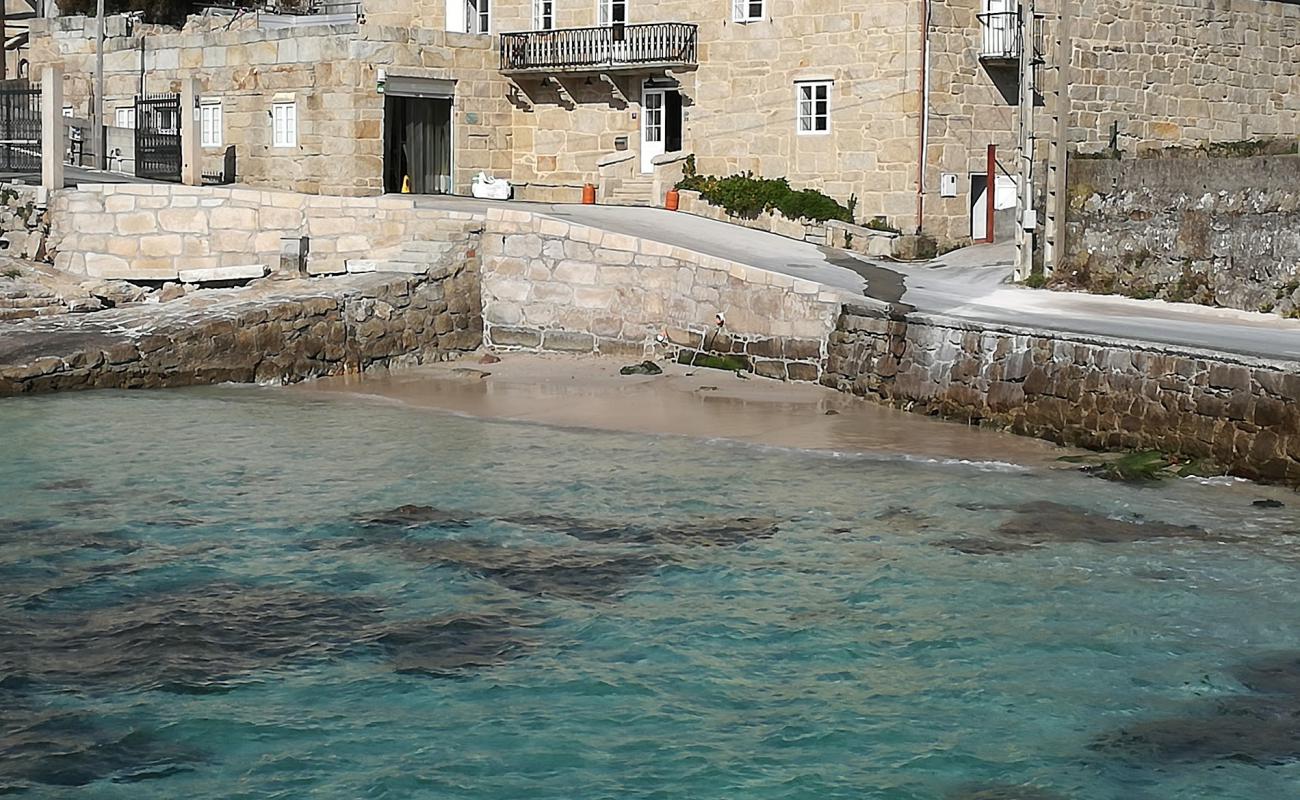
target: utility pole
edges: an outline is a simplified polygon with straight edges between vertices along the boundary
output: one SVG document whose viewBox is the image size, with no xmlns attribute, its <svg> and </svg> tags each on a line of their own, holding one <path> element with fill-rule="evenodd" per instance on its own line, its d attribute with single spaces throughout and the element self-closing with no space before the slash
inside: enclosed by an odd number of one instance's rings
<svg viewBox="0 0 1300 800">
<path fill-rule="evenodd" d="M 7 46 L 7 5 L 4 0 L 0 0 L 0 81 L 8 79 L 7 69 L 8 51 Z"/>
<path fill-rule="evenodd" d="M 104 114 L 104 51 L 105 29 L 104 0 L 97 0 L 96 11 L 96 41 L 95 94 L 92 112 L 92 128 L 97 156 L 97 167 L 102 170 L 107 170 L 106 133 Z"/>
<path fill-rule="evenodd" d="M 1018 130 L 1019 149 L 1016 246 L 1017 250 L 1013 278 L 1018 281 L 1026 280 L 1031 274 L 1033 255 L 1033 235 L 1036 224 L 1033 191 L 1034 141 L 1034 79 L 1035 57 L 1034 42 L 1035 12 L 1034 0 L 1022 0 L 1020 7 L 1020 39 L 1019 123 Z"/>
<path fill-rule="evenodd" d="M 1047 206 L 1045 210 L 1044 275 L 1049 277 L 1065 256 L 1066 246 L 1066 225 L 1068 210 L 1068 157 L 1070 118 L 1070 102 L 1069 93 L 1073 47 L 1072 31 L 1075 0 L 1060 0 L 1060 13 L 1054 58 L 1056 69 L 1054 115 L 1054 129 L 1049 153 Z"/>
</svg>

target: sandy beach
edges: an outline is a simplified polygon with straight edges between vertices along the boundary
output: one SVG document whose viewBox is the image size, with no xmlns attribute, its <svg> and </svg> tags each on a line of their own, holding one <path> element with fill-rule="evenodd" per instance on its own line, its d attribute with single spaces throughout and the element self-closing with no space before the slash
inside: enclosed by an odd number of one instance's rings
<svg viewBox="0 0 1300 800">
<path fill-rule="evenodd" d="M 288 388 L 292 391 L 311 393 L 345 393 L 473 416 L 588 429 L 725 439 L 771 446 L 849 452 L 872 452 L 930 459 L 1006 462 L 1028 466 L 1063 466 L 1057 459 L 1074 451 L 1038 440 L 915 415 L 883 407 L 815 385 L 782 383 L 759 378 L 742 378 L 731 372 L 663 363 L 663 375 L 620 375 L 625 359 L 506 352 L 497 363 L 481 364 L 474 358 L 393 371 L 319 379 Z"/>
</svg>

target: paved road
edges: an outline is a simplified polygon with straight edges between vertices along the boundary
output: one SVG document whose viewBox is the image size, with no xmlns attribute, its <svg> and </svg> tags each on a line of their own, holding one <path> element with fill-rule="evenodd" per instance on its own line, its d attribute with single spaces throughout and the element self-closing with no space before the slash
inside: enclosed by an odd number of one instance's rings
<svg viewBox="0 0 1300 800">
<path fill-rule="evenodd" d="M 1264 358 L 1300 361 L 1300 321 L 1241 311 L 1105 296 L 1028 289 L 1009 284 L 1013 251 L 1009 245 L 974 246 L 925 265 L 905 265 L 863 257 L 699 217 L 656 209 L 624 207 L 511 203 L 513 207 L 526 206 L 561 219 L 685 247 L 893 303 L 902 303 L 919 311 L 984 322 L 1022 326 L 1228 352 Z M 487 201 L 446 200 L 460 209 L 467 203 L 489 206 Z"/>
</svg>

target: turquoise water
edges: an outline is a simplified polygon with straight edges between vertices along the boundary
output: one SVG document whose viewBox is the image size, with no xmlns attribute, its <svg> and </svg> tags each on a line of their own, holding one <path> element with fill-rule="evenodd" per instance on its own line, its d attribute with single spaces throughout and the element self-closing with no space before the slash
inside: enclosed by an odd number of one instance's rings
<svg viewBox="0 0 1300 800">
<path fill-rule="evenodd" d="M 1283 798 L 1300 796 L 1300 651 L 1296 512 L 1251 505 L 1264 490 L 1179 483 L 1139 489 L 1063 472 L 781 451 L 723 443 L 586 432 L 487 421 L 265 388 L 219 388 L 142 393 L 88 393 L 0 403 L 0 792 L 40 798 L 1056 798 Z"/>
</svg>

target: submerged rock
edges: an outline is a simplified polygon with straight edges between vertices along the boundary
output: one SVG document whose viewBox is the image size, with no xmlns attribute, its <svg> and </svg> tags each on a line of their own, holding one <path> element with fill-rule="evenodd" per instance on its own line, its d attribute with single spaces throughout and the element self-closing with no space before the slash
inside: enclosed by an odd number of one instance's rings
<svg viewBox="0 0 1300 800">
<path fill-rule="evenodd" d="M 932 543 L 936 546 L 951 549 L 961 553 L 972 555 L 998 555 L 1022 552 L 1027 550 L 1036 549 L 1037 545 L 990 538 L 968 537 L 964 538 L 953 538 L 938 540 Z"/>
<path fill-rule="evenodd" d="M 679 524 L 651 527 L 557 515 L 530 514 L 504 517 L 503 521 L 522 526 L 539 528 L 562 533 L 584 541 L 690 546 L 729 546 L 741 544 L 754 539 L 770 538 L 779 531 L 778 521 L 767 518 L 746 517 L 701 519 Z"/>
<path fill-rule="evenodd" d="M 1300 702 L 1300 651 L 1289 651 L 1262 655 L 1248 660 L 1236 666 L 1232 671 L 1233 676 L 1246 687 L 1256 692 L 1287 694 L 1296 702 Z"/>
<path fill-rule="evenodd" d="M 1203 712 L 1139 722 L 1099 738 L 1090 747 L 1094 750 L 1136 762 L 1186 762 L 1237 761 L 1261 765 L 1277 765 L 1300 759 L 1300 710 L 1293 704 L 1278 703 L 1264 698 L 1228 698 L 1211 702 Z"/>
<path fill-rule="evenodd" d="M 124 783 L 164 777 L 191 770 L 205 759 L 199 751 L 168 742 L 151 729 L 111 723 L 99 715 L 81 711 L 53 711 L 5 702 L 0 710 L 0 795 L 25 793 L 40 786 L 77 787 L 104 779 Z"/>
<path fill-rule="evenodd" d="M 451 512 L 424 505 L 413 505 L 407 504 L 390 510 L 360 516 L 353 520 L 364 527 L 406 527 L 411 528 L 425 526 L 450 527 L 467 527 L 475 516 L 457 512 Z"/>
<path fill-rule="evenodd" d="M 606 601 L 618 598 L 629 590 L 632 579 L 651 573 L 667 560 L 656 555 L 576 551 L 556 548 L 516 548 L 478 541 L 420 541 L 406 540 L 399 547 L 408 558 L 426 563 L 455 566 L 515 590 L 541 596 L 552 596 L 584 601 Z"/>
<path fill-rule="evenodd" d="M 985 786 L 966 787 L 944 796 L 946 800 L 1066 800 L 1061 796 L 1030 785 L 993 785 Z"/>
<path fill-rule="evenodd" d="M 446 677 L 461 675 L 471 670 L 493 666 L 518 658 L 535 643 L 521 635 L 526 623 L 520 619 L 496 615 L 455 615 L 440 618 L 401 623 L 389 627 L 375 640 L 388 654 L 397 672 Z"/>
<path fill-rule="evenodd" d="M 1116 519 L 1076 507 L 1048 501 L 1039 501 L 1018 506 L 1016 515 L 998 528 L 998 534 L 1033 543 L 1066 542 L 1124 543 L 1171 537 L 1204 538 L 1205 530 L 1192 526 L 1179 526 L 1158 522 L 1140 522 Z"/>
<path fill-rule="evenodd" d="M 1252 506 L 1258 508 L 1276 509 L 1285 507 L 1285 504 L 1280 501 L 1273 499 L 1259 499 L 1252 502 Z"/>
<path fill-rule="evenodd" d="M 251 673 L 276 670 L 297 659 L 337 657 L 353 646 L 366 630 L 379 622 L 379 605 L 366 599 L 301 592 L 296 590 L 221 584 L 200 586 L 79 614 L 59 613 L 0 616 L 0 673 L 30 685 L 82 689 L 152 689 L 182 693 L 225 692 L 245 681 Z"/>
</svg>

